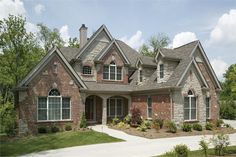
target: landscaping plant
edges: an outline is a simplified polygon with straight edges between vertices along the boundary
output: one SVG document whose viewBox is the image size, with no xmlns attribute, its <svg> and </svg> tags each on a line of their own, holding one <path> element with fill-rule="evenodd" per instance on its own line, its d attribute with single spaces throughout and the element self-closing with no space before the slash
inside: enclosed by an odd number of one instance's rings
<svg viewBox="0 0 236 157">
<path fill-rule="evenodd" d="M 55 126 L 52 126 L 51 128 L 51 132 L 54 133 L 56 133 L 60 131 L 59 127 Z"/>
<path fill-rule="evenodd" d="M 198 123 L 194 123 L 192 127 L 193 127 L 193 130 L 200 131 L 202 131 L 202 125 Z"/>
<path fill-rule="evenodd" d="M 185 132 L 191 132 L 192 130 L 192 125 L 187 123 L 184 123 L 182 127 L 182 130 Z"/>
<path fill-rule="evenodd" d="M 120 120 L 116 117 L 112 119 L 112 124 L 113 126 L 117 125 L 120 121 Z"/>
<path fill-rule="evenodd" d="M 178 144 L 180 145 L 176 145 L 174 148 L 174 150 L 178 157 L 188 157 L 189 148 L 184 144 Z"/>
<path fill-rule="evenodd" d="M 130 124 L 131 120 L 131 115 L 129 114 L 125 116 L 123 120 L 126 124 Z"/>
<path fill-rule="evenodd" d="M 138 126 L 142 123 L 141 113 L 140 109 L 139 109 L 135 107 L 134 106 L 131 110 L 131 126 L 137 127 Z"/>
<path fill-rule="evenodd" d="M 213 130 L 213 124 L 210 122 L 206 122 L 205 128 L 207 129 L 205 130 Z"/>
<path fill-rule="evenodd" d="M 216 122 L 216 126 L 219 127 L 221 127 L 224 123 L 222 119 L 218 119 Z"/>
<path fill-rule="evenodd" d="M 163 128 L 164 120 L 162 119 L 155 119 L 153 122 L 154 125 L 158 125 L 160 128 L 161 130 Z"/>
<path fill-rule="evenodd" d="M 83 113 L 80 121 L 80 128 L 87 128 L 87 121 L 85 115 L 85 113 Z"/>
<path fill-rule="evenodd" d="M 72 130 L 72 126 L 70 124 L 66 124 L 65 129 L 67 131 L 68 131 Z"/>
<path fill-rule="evenodd" d="M 167 127 L 168 128 L 168 132 L 175 133 L 177 132 L 177 128 L 176 123 L 172 121 L 168 121 L 167 124 L 166 128 Z"/>
<path fill-rule="evenodd" d="M 38 129 L 38 133 L 47 133 L 48 132 L 46 127 L 44 126 L 39 126 Z"/>
<path fill-rule="evenodd" d="M 208 154 L 209 144 L 205 139 L 202 139 L 199 143 L 199 145 L 202 147 L 200 148 L 204 154 L 205 157 L 207 157 Z"/>
<path fill-rule="evenodd" d="M 144 132 L 148 129 L 144 122 L 138 127 L 137 126 L 137 130 Z"/>
<path fill-rule="evenodd" d="M 152 124 L 153 123 L 149 120 L 145 120 L 141 123 L 145 123 L 143 124 L 148 128 L 146 129 L 150 129 Z"/>
<path fill-rule="evenodd" d="M 219 133 L 221 134 L 214 135 L 211 139 L 211 143 L 213 144 L 215 152 L 215 155 L 222 156 L 223 156 L 225 152 L 228 145 L 230 144 L 229 137 L 227 134 Z"/>
</svg>

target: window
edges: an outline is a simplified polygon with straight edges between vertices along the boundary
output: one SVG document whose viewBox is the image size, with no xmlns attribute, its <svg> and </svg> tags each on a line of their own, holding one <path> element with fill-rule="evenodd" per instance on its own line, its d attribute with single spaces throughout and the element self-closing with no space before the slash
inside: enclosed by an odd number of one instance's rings
<svg viewBox="0 0 236 157">
<path fill-rule="evenodd" d="M 208 96 L 206 99 L 206 118 L 209 119 L 210 119 L 211 108 L 210 105 L 210 98 Z"/>
<path fill-rule="evenodd" d="M 184 120 L 196 120 L 197 118 L 197 111 L 196 100 L 196 96 L 195 98 L 191 90 L 188 92 L 188 96 L 184 98 Z"/>
<path fill-rule="evenodd" d="M 152 97 L 150 96 L 148 96 L 147 101 L 147 116 L 148 118 L 152 118 Z"/>
<path fill-rule="evenodd" d="M 107 106 L 108 104 L 107 108 L 107 112 L 108 116 L 112 117 L 123 116 L 123 99 L 121 98 L 109 98 L 107 101 Z"/>
<path fill-rule="evenodd" d="M 60 92 L 56 89 L 52 89 L 47 97 L 39 97 L 38 100 L 38 119 L 39 121 L 43 121 L 62 120 L 69 120 L 71 116 L 70 111 L 71 113 L 70 98 L 60 96 Z"/>
<path fill-rule="evenodd" d="M 87 75 L 91 75 L 91 67 L 89 66 L 83 66 L 83 74 Z"/>
<path fill-rule="evenodd" d="M 160 70 L 160 78 L 164 78 L 164 64 L 160 64 L 159 66 Z"/>
<path fill-rule="evenodd" d="M 103 68 L 103 79 L 110 80 L 122 80 L 122 67 L 117 67 L 115 63 L 115 62 L 112 61 L 110 64 L 111 65 L 105 65 Z"/>
<path fill-rule="evenodd" d="M 139 71 L 139 82 L 142 82 L 143 80 L 143 73 L 141 69 Z"/>
</svg>

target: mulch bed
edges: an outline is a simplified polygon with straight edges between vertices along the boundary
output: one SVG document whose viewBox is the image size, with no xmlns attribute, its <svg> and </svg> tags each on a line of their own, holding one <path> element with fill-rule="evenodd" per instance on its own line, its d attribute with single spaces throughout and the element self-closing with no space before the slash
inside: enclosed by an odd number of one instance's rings
<svg viewBox="0 0 236 157">
<path fill-rule="evenodd" d="M 116 126 L 114 126 L 110 125 L 109 128 L 110 128 L 123 131 L 128 134 L 138 136 L 147 138 L 151 139 L 162 138 L 173 137 L 186 136 L 203 135 L 211 135 L 224 132 L 222 133 L 229 134 L 236 133 L 236 130 L 231 128 L 216 128 L 216 129 L 212 131 L 208 130 L 198 131 L 192 130 L 192 132 L 183 132 L 182 130 L 178 130 L 177 133 L 173 133 L 167 132 L 167 129 L 165 128 L 160 129 L 157 133 L 157 130 L 155 129 L 147 129 L 147 131 L 145 132 L 140 131 L 133 127 L 127 128 L 119 128 Z"/>
</svg>

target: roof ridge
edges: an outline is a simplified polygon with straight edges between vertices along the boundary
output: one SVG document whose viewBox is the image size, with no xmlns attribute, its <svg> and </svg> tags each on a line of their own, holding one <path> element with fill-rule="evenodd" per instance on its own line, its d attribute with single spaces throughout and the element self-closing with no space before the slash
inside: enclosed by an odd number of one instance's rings
<svg viewBox="0 0 236 157">
<path fill-rule="evenodd" d="M 172 50 L 178 49 L 185 46 L 192 44 L 195 42 L 199 42 L 199 40 L 195 40 L 193 41 L 188 43 L 180 46 L 173 49 Z"/>
</svg>

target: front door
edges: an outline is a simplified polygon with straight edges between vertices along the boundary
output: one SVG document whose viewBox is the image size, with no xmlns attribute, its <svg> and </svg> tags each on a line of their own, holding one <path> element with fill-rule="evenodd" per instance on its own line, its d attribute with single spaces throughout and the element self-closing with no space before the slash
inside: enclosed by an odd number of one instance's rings
<svg viewBox="0 0 236 157">
<path fill-rule="evenodd" d="M 89 121 L 95 121 L 95 106 L 94 97 L 90 96 L 92 97 L 88 97 L 86 100 L 85 105 L 85 111 L 86 119 Z"/>
</svg>

